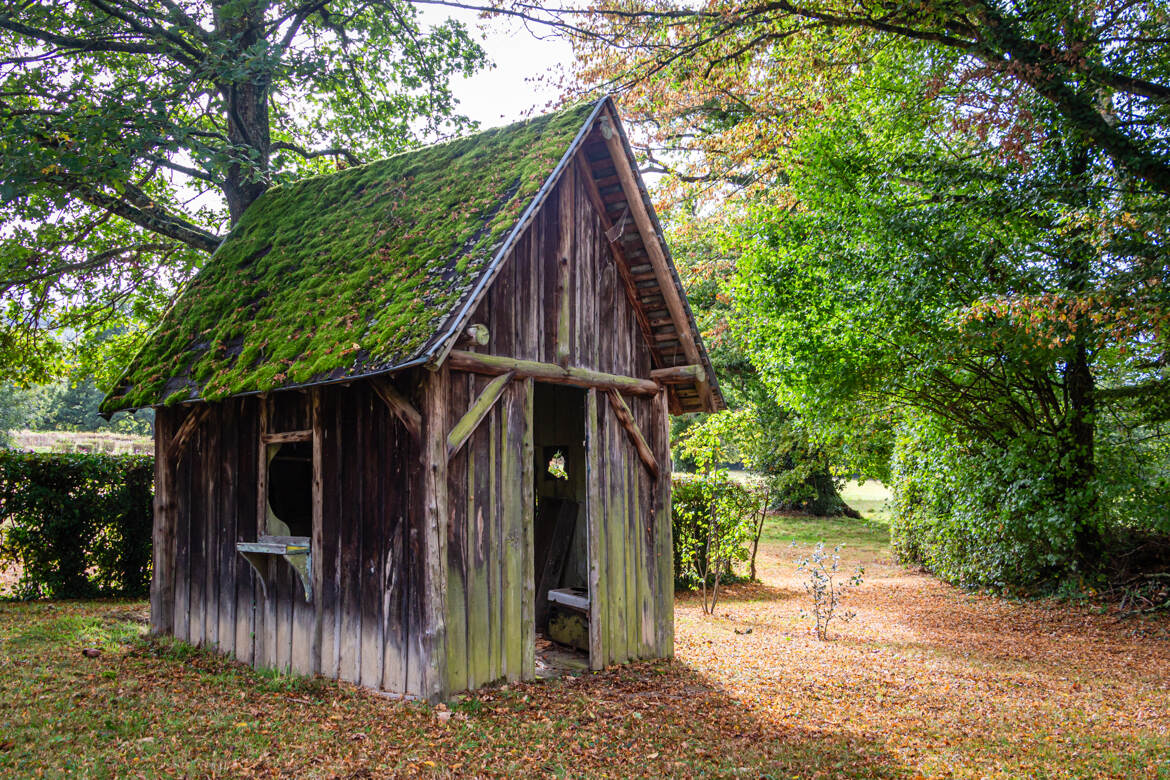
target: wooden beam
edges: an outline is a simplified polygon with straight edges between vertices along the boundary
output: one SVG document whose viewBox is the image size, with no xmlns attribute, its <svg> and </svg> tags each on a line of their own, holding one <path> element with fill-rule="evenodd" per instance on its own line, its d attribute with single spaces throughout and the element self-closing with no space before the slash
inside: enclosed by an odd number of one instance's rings
<svg viewBox="0 0 1170 780">
<path fill-rule="evenodd" d="M 313 438 L 313 432 L 310 428 L 303 430 L 298 430 L 274 433 L 266 433 L 261 435 L 261 442 L 266 445 L 269 444 L 279 444 L 311 441 Z"/>
<path fill-rule="evenodd" d="M 447 364 L 454 369 L 492 375 L 497 375 L 511 372 L 518 378 L 533 378 L 541 381 L 607 390 L 613 389 L 626 394 L 652 396 L 658 392 L 658 384 L 652 380 L 604 373 L 592 370 L 486 354 L 453 350 L 449 353 Z"/>
<path fill-rule="evenodd" d="M 634 446 L 642 462 L 655 480 L 659 478 L 660 471 L 659 466 L 651 448 L 638 427 L 629 408 L 619 394 L 611 389 L 608 393 L 611 406 Z"/>
<path fill-rule="evenodd" d="M 187 415 L 172 439 L 167 449 L 167 458 L 176 463 L 180 460 L 187 441 L 201 422 L 210 414 L 210 406 L 203 403 Z"/>
<path fill-rule="evenodd" d="M 389 381 L 382 379 L 375 379 L 372 383 L 373 389 L 388 407 L 401 421 L 416 441 L 421 438 L 422 416 L 402 393 Z"/>
<path fill-rule="evenodd" d="M 473 434 L 480 424 L 487 416 L 514 376 L 514 372 L 508 372 L 493 379 L 483 390 L 467 412 L 452 428 L 447 437 L 447 456 L 448 460 L 454 456 Z"/>
<path fill-rule="evenodd" d="M 422 625 L 411 629 L 414 641 L 418 642 L 423 665 L 421 697 L 433 703 L 443 700 L 448 694 L 446 647 L 447 587 L 448 567 L 447 553 L 448 519 L 448 464 L 442 431 L 445 425 L 449 375 L 445 366 L 436 371 L 426 372 L 423 394 L 423 435 L 421 442 L 422 487 L 424 576 L 422 594 Z"/>
<path fill-rule="evenodd" d="M 650 378 L 662 384 L 678 384 L 701 383 L 706 382 L 706 373 L 702 365 L 694 364 L 650 370 Z"/>
<path fill-rule="evenodd" d="M 154 512 L 152 534 L 152 558 L 153 564 L 150 596 L 151 602 L 150 629 L 153 636 L 174 634 L 175 555 L 177 503 L 174 491 L 175 469 L 168 455 L 173 437 L 175 409 L 162 408 L 157 411 L 155 423 L 155 489 L 153 505 Z"/>
<path fill-rule="evenodd" d="M 680 292 L 674 281 L 665 252 L 644 201 L 634 168 L 628 156 L 618 130 L 616 119 L 607 112 L 602 118 L 603 125 L 601 133 L 609 150 L 631 213 L 638 228 L 652 267 L 658 279 L 664 302 L 678 332 L 680 343 L 688 361 L 694 364 L 702 364 L 700 352 L 691 332 L 690 323 Z M 701 396 L 710 407 L 714 408 L 710 387 L 706 382 L 698 383 Z"/>
</svg>

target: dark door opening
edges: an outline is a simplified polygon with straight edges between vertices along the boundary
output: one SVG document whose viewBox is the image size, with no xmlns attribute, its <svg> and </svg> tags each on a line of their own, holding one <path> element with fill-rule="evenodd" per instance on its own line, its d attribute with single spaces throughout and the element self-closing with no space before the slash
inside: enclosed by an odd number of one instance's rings
<svg viewBox="0 0 1170 780">
<path fill-rule="evenodd" d="M 537 675 L 546 676 L 570 669 L 588 668 L 588 544 L 585 506 L 587 487 L 585 436 L 585 391 L 575 387 L 535 382 L 533 407 L 534 430 L 535 519 L 533 533 L 535 616 L 537 643 Z"/>
</svg>

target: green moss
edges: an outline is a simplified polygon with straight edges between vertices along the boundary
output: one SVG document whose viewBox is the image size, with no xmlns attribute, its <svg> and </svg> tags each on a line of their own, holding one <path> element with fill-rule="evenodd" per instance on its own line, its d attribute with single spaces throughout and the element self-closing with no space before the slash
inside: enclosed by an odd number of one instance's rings
<svg viewBox="0 0 1170 780">
<path fill-rule="evenodd" d="M 437 331 L 466 295 L 568 147 L 593 106 L 585 105 L 369 164 L 271 189 L 254 203 L 156 329 L 101 408 L 106 411 L 202 398 L 215 400 L 236 394 L 371 372 L 404 363 L 420 355 L 439 335 Z M 192 389 L 162 395 L 172 379 L 179 379 Z"/>
</svg>

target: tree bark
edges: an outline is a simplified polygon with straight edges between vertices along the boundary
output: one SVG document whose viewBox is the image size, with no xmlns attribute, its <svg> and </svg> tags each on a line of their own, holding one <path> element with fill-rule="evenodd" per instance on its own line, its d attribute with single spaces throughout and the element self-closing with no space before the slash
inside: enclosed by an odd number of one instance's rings
<svg viewBox="0 0 1170 780">
<path fill-rule="evenodd" d="M 226 111 L 227 137 L 238 154 L 248 149 L 250 159 L 231 163 L 227 168 L 223 190 L 229 210 L 230 223 L 234 227 L 246 209 L 269 187 L 268 170 L 271 147 L 269 107 L 270 79 L 253 77 L 246 74 L 231 81 L 217 84 Z M 223 39 L 233 41 L 231 59 L 246 62 L 248 50 L 262 40 L 264 3 L 251 2 L 246 9 L 230 16 L 217 15 L 218 31 Z"/>
</svg>

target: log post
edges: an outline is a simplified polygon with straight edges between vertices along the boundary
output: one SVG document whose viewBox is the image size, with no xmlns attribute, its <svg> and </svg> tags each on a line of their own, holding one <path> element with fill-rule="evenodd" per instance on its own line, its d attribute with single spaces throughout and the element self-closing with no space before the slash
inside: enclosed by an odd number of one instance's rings
<svg viewBox="0 0 1170 780">
<path fill-rule="evenodd" d="M 447 517 L 448 458 L 445 425 L 447 406 L 449 371 L 444 367 L 424 375 L 422 420 L 423 518 L 424 581 L 423 596 L 422 657 L 425 661 L 422 695 L 428 701 L 437 702 L 447 698 L 446 655 Z"/>
</svg>

